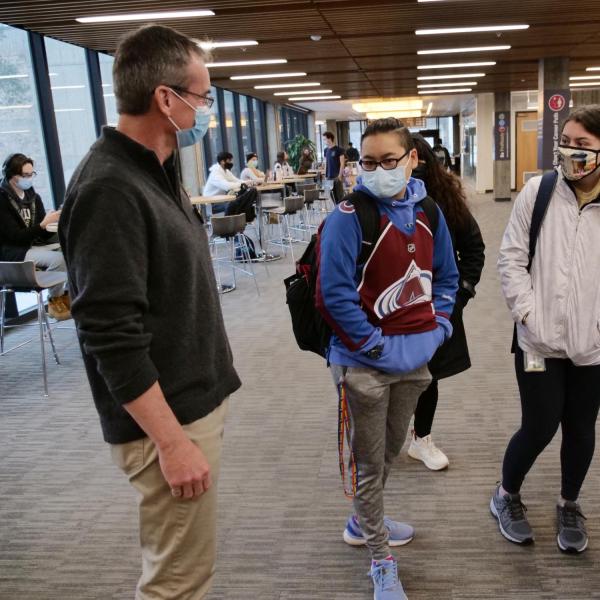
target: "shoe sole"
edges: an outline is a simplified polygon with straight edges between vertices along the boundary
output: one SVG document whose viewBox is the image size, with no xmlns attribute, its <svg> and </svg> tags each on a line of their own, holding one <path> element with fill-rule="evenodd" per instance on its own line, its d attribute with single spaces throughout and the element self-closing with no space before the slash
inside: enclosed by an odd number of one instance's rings
<svg viewBox="0 0 600 600">
<path fill-rule="evenodd" d="M 586 540 L 585 545 L 580 549 L 575 548 L 571 546 L 567 547 L 563 547 L 563 546 L 560 541 L 560 538 L 557 534 L 557 544 L 561 552 L 568 554 L 577 554 L 583 552 L 587 549 L 589 540 L 590 539 Z"/>
<path fill-rule="evenodd" d="M 438 467 L 431 466 L 431 464 L 426 461 L 421 457 L 420 456 L 411 454 L 411 451 L 409 447 L 408 453 L 407 451 L 408 456 L 414 460 L 422 462 L 427 468 L 433 471 L 439 471 L 447 469 L 449 466 L 449 460 L 444 466 Z"/>
<path fill-rule="evenodd" d="M 528 538 L 524 540 L 518 540 L 514 538 L 503 529 L 502 524 L 496 509 L 493 498 L 490 501 L 490 511 L 493 516 L 497 521 L 499 529 L 504 538 L 513 543 L 521 545 L 529 545 L 534 543 L 534 537 Z"/>
<path fill-rule="evenodd" d="M 358 538 L 348 533 L 347 530 L 344 530 L 343 535 L 343 540 L 349 545 L 358 547 L 359 546 L 365 546 L 367 541 L 363 538 Z M 388 545 L 391 547 L 397 547 L 405 545 L 412 541 L 414 538 L 414 536 L 405 540 L 388 540 Z"/>
</svg>

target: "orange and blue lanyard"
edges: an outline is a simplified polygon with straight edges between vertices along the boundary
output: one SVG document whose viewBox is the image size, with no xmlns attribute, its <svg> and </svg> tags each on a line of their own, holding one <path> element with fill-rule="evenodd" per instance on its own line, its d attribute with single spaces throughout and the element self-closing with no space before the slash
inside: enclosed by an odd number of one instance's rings
<svg viewBox="0 0 600 600">
<path fill-rule="evenodd" d="M 347 397 L 343 378 L 338 384 L 338 394 L 339 398 L 338 415 L 338 441 L 339 465 L 345 496 L 350 499 L 355 498 L 358 484 L 358 474 L 354 455 L 350 441 L 350 424 Z M 349 455 L 348 467 L 350 474 L 350 488 L 348 488 L 346 474 L 346 465 L 344 457 L 344 440 L 348 441 Z"/>
</svg>

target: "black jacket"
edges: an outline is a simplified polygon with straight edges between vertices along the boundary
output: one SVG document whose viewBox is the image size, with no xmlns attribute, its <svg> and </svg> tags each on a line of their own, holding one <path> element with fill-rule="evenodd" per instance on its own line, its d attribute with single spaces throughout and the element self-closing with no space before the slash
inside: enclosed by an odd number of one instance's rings
<svg viewBox="0 0 600 600">
<path fill-rule="evenodd" d="M 104 128 L 103 133 L 78 166 L 68 186 L 59 226 L 59 233 L 69 276 L 72 301 L 71 311 L 76 324 L 88 377 L 106 442 L 121 443 L 144 437 L 144 432 L 122 406 L 139 396 L 159 380 L 167 402 L 181 424 L 190 423 L 209 414 L 240 386 L 224 326 L 206 234 L 200 219 L 180 186 L 174 156 L 161 165 L 155 153 L 112 128 Z"/>
<path fill-rule="evenodd" d="M 45 217 L 46 212 L 40 197 L 33 188 L 25 190 L 25 199 L 21 201 L 5 178 L 0 183 L 0 261 L 23 261 L 28 250 L 34 245 L 42 245 L 48 242 L 55 235 L 43 229 L 39 225 Z M 18 211 L 21 204 L 27 204 L 31 212 L 31 221 L 28 227 Z"/>
<path fill-rule="evenodd" d="M 469 212 L 469 222 L 462 230 L 456 230 L 449 226 L 455 253 L 455 257 L 459 273 L 459 287 L 453 312 L 450 320 L 453 327 L 453 334 L 438 350 L 428 365 L 433 377 L 438 380 L 457 374 L 470 368 L 471 364 L 463 321 L 463 310 L 467 303 L 475 294 L 475 288 L 480 279 L 485 259 L 484 253 L 485 247 L 479 227 L 473 216 Z"/>
</svg>

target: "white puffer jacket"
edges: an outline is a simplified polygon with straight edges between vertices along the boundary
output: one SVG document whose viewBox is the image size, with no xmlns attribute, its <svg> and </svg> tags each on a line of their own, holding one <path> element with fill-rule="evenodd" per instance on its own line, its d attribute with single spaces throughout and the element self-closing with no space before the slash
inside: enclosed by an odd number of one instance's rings
<svg viewBox="0 0 600 600">
<path fill-rule="evenodd" d="M 501 245 L 498 263 L 503 293 L 517 325 L 518 343 L 522 350 L 548 358 L 570 358 L 575 365 L 600 365 L 600 201 L 596 200 L 580 209 L 575 195 L 560 173 L 555 190 L 540 230 L 531 272 L 527 272 L 529 245 L 529 232 L 533 208 L 542 177 L 532 178 L 518 195 Z M 521 325 L 521 321 L 527 313 L 526 325 Z"/>
</svg>

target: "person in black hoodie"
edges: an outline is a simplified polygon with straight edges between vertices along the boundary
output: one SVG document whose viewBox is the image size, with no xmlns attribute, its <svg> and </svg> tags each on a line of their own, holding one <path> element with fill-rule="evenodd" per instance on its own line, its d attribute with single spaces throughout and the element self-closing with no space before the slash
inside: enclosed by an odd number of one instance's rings
<svg viewBox="0 0 600 600">
<path fill-rule="evenodd" d="M 61 211 L 51 211 L 47 213 L 40 197 L 33 188 L 33 180 L 36 174 L 33 168 L 33 160 L 20 152 L 7 156 L 2 167 L 3 178 L 0 184 L 0 261 L 33 261 L 36 265 L 50 271 L 66 271 L 66 266 L 59 244 L 50 242 L 56 233 L 47 230 L 50 225 L 58 223 Z M 48 308 L 49 315 L 58 320 L 70 319 L 70 301 L 63 283 L 49 289 Z"/>
<path fill-rule="evenodd" d="M 464 190 L 458 177 L 447 171 L 438 160 L 432 149 L 420 134 L 412 134 L 419 158 L 419 163 L 412 176 L 423 180 L 428 193 L 442 210 L 448 226 L 452 240 L 456 262 L 459 272 L 459 288 L 450 321 L 453 327 L 453 334 L 438 350 L 428 365 L 434 379 L 420 397 L 415 410 L 414 427 L 408 452 L 410 457 L 422 461 L 430 470 L 441 470 L 449 465 L 448 457 L 432 442 L 431 430 L 438 399 L 438 381 L 457 374 L 468 369 L 471 365 L 462 313 L 469 300 L 475 296 L 475 287 L 479 281 L 484 264 L 484 253 L 485 247 L 478 224 L 467 207 Z"/>
</svg>

